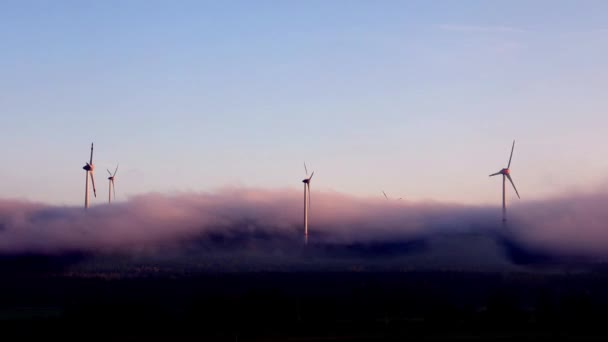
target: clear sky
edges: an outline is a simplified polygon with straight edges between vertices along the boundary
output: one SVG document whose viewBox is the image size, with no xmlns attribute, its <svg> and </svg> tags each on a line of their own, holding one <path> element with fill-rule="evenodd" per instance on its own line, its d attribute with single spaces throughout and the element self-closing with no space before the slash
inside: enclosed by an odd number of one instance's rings
<svg viewBox="0 0 608 342">
<path fill-rule="evenodd" d="M 108 195 L 105 170 L 120 162 L 116 191 L 120 200 L 142 192 L 209 191 L 228 186 L 301 189 L 304 159 L 316 172 L 312 188 L 381 197 L 381 192 L 414 200 L 429 199 L 468 203 L 500 203 L 500 179 L 487 177 L 506 165 L 512 139 L 517 139 L 511 172 L 524 200 L 605 184 L 608 170 L 608 31 L 608 1 L 10 1 L 0 1 L 0 198 L 22 198 L 59 204 L 81 204 L 86 176 L 82 167 L 88 158 L 90 141 L 95 141 L 98 195 L 93 204 L 103 204 Z"/>
</svg>

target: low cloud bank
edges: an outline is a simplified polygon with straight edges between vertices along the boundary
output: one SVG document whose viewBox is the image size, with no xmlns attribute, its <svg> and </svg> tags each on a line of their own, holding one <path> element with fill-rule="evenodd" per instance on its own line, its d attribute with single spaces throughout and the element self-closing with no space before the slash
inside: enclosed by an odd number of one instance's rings
<svg viewBox="0 0 608 342">
<path fill-rule="evenodd" d="M 608 193 L 584 194 L 515 204 L 510 208 L 508 226 L 500 222 L 500 207 L 469 206 L 431 202 L 387 201 L 380 198 L 361 198 L 333 192 L 313 192 L 310 225 L 310 238 L 308 246 L 303 245 L 303 206 L 301 193 L 289 190 L 225 189 L 214 193 L 148 194 L 134 197 L 127 202 L 95 206 L 86 211 L 78 207 L 62 207 L 12 200 L 0 200 L 0 255 L 38 254 L 55 255 L 64 253 L 123 254 L 157 256 L 188 253 L 210 258 L 218 255 L 255 260 L 261 256 L 286 260 L 305 257 L 313 253 L 318 257 L 340 256 L 363 259 L 392 258 L 407 255 L 423 264 L 434 264 L 439 259 L 483 264 L 490 257 L 500 259 L 497 264 L 514 263 L 514 255 L 539 255 L 552 259 L 575 258 L 598 262 L 608 255 Z"/>
</svg>

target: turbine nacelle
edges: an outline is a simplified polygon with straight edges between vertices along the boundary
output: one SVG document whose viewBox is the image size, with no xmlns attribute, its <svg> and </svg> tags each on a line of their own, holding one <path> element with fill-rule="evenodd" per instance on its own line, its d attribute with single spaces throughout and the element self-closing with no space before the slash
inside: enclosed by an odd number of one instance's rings
<svg viewBox="0 0 608 342">
<path fill-rule="evenodd" d="M 310 182 L 314 175 L 314 170 L 309 177 L 304 179 L 304 180 L 301 181 L 306 184 L 310 184 Z M 305 164 L 305 169 L 307 177 L 308 175 L 307 169 Z"/>
<path fill-rule="evenodd" d="M 83 166 L 83 169 L 87 171 L 93 172 L 94 170 L 94 164 L 90 163 L 87 162 L 85 166 Z"/>
<path fill-rule="evenodd" d="M 504 168 L 499 171 L 493 174 L 489 175 L 491 177 L 498 175 L 510 176 L 510 169 L 508 168 Z"/>
</svg>

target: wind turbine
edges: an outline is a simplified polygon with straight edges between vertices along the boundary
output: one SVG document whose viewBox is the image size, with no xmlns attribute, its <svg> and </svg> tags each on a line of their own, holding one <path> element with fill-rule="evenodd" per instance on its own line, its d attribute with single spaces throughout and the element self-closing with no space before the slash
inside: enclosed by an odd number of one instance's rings
<svg viewBox="0 0 608 342">
<path fill-rule="evenodd" d="M 93 189 L 94 195 L 96 198 L 96 192 L 94 180 L 94 175 L 93 152 L 93 144 L 92 142 L 91 147 L 90 161 L 86 163 L 86 164 L 83 168 L 86 172 L 86 176 L 85 199 L 85 209 L 89 208 L 89 177 L 90 177 Z"/>
<path fill-rule="evenodd" d="M 382 192 L 384 196 L 386 199 L 386 200 L 390 200 L 389 199 L 386 193 L 384 193 L 386 192 L 382 190 Z M 398 200 L 402 200 L 402 198 L 398 198 Z"/>
<path fill-rule="evenodd" d="M 311 199 L 310 194 L 310 182 L 314 174 L 314 170 L 309 177 L 308 172 L 306 164 L 304 162 L 304 166 L 307 178 L 301 181 L 304 183 L 304 223 L 305 239 L 305 243 L 309 242 L 308 241 L 308 212 L 310 208 L 310 203 Z"/>
<path fill-rule="evenodd" d="M 111 203 L 112 197 L 112 192 L 114 195 L 114 200 L 115 198 L 115 184 L 114 182 L 116 174 L 118 169 L 118 164 L 113 174 L 107 168 L 107 171 L 110 176 L 109 178 L 108 176 L 109 184 L 109 203 Z"/>
<path fill-rule="evenodd" d="M 519 199 L 520 198 L 519 194 L 513 181 L 510 175 L 510 166 L 512 158 L 514 148 L 515 140 L 514 140 L 512 145 L 512 149 L 507 167 L 495 173 L 490 175 L 490 177 L 498 175 L 503 175 L 502 190 L 502 203 L 503 221 L 506 221 L 506 178 L 510 181 Z"/>
</svg>

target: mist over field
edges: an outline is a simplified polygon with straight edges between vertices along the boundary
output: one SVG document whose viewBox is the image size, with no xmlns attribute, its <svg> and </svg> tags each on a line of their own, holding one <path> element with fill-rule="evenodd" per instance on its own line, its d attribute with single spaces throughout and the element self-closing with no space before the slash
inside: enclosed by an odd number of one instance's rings
<svg viewBox="0 0 608 342">
<path fill-rule="evenodd" d="M 136 196 L 125 202 L 108 205 L 97 205 L 86 211 L 79 207 L 64 207 L 14 200 L 0 200 L 0 252 L 4 257 L 26 255 L 59 256 L 77 254 L 86 258 L 110 256 L 127 260 L 168 261 L 198 265 L 213 265 L 217 269 L 238 265 L 237 270 L 272 265 L 295 270 L 301 267 L 316 269 L 359 266 L 405 270 L 450 268 L 454 269 L 501 270 L 517 267 L 562 263 L 597 263 L 603 261 L 608 253 L 604 246 L 608 245 L 608 214 L 604 209 L 608 204 L 608 193 L 581 194 L 514 204 L 508 211 L 509 220 L 506 225 L 500 222 L 500 207 L 458 205 L 436 202 L 388 201 L 383 199 L 355 197 L 335 192 L 313 192 L 309 244 L 304 244 L 302 225 L 302 198 L 298 191 L 232 188 L 210 193 L 183 193 L 168 195 L 153 193 Z"/>
</svg>

